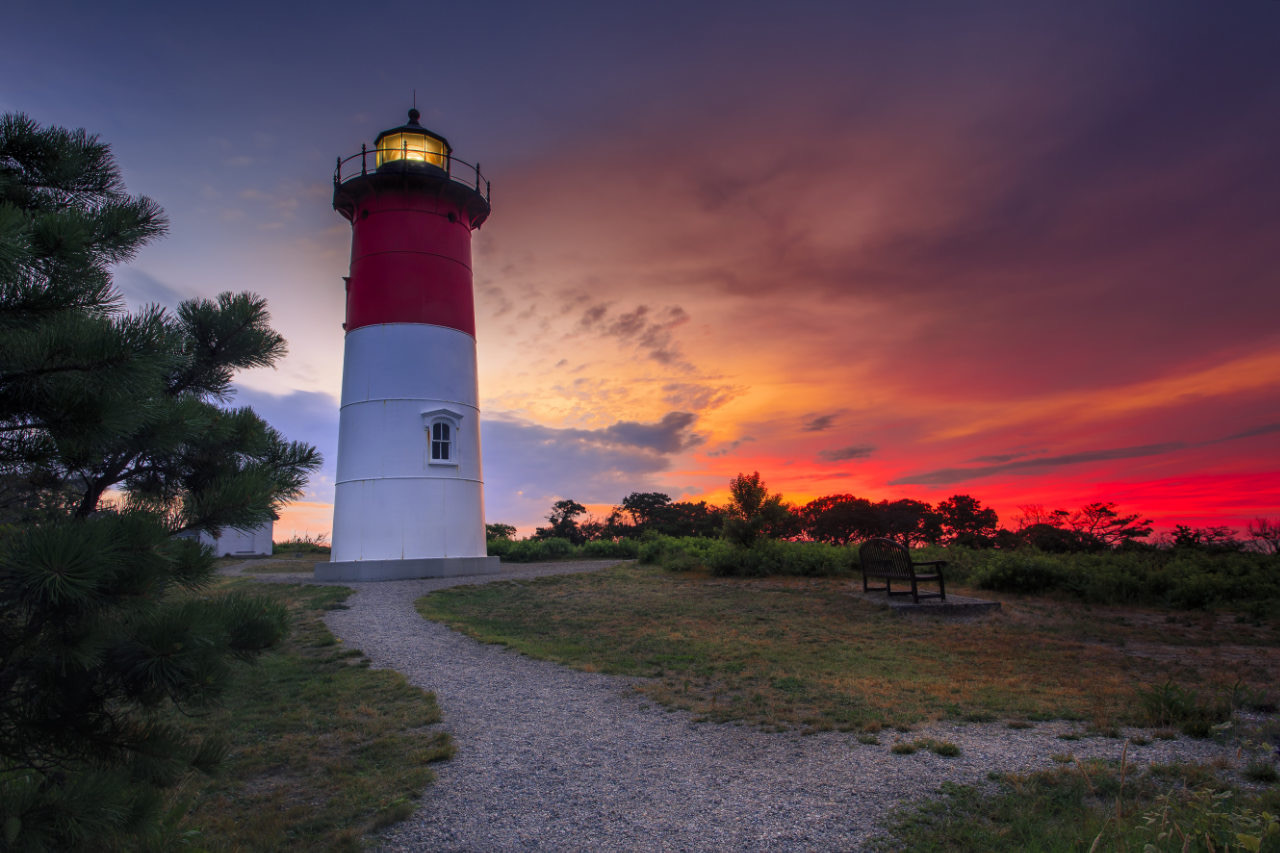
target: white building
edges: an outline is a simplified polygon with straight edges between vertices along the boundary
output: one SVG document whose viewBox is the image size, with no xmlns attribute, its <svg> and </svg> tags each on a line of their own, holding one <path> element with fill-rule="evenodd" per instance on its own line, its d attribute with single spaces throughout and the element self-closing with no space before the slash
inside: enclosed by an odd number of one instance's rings
<svg viewBox="0 0 1280 853">
<path fill-rule="evenodd" d="M 213 547 L 216 557 L 272 555 L 274 522 L 270 521 L 260 527 L 247 531 L 225 528 L 217 539 L 207 533 L 200 533 L 199 538 L 200 543 Z"/>
</svg>

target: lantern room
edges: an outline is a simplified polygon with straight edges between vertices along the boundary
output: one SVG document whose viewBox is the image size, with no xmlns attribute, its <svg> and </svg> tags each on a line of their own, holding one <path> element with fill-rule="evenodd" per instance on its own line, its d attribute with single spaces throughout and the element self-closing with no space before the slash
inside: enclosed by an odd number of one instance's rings
<svg viewBox="0 0 1280 853">
<path fill-rule="evenodd" d="M 425 165 L 449 171 L 449 160 L 452 150 L 446 139 L 424 128 L 418 121 L 420 114 L 416 108 L 408 112 L 409 122 L 402 126 L 384 131 L 375 139 L 376 159 L 376 168 L 380 170 L 386 167 L 399 167 Z"/>
</svg>

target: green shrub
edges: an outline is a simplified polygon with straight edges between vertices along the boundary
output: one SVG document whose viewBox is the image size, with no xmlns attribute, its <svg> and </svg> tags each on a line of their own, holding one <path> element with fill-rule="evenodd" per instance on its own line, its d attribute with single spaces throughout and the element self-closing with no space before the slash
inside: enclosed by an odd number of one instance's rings
<svg viewBox="0 0 1280 853">
<path fill-rule="evenodd" d="M 1202 738 L 1210 736 L 1214 725 L 1229 720 L 1232 713 L 1230 696 L 1221 696 L 1215 699 L 1205 699 L 1193 690 L 1182 687 L 1169 679 L 1163 683 L 1146 688 L 1140 688 L 1136 691 L 1140 713 L 1137 721 L 1145 725 L 1164 727 L 1177 726 L 1188 736 Z"/>
<path fill-rule="evenodd" d="M 518 540 L 490 539 L 486 542 L 489 556 L 497 556 L 508 562 L 518 563 L 561 560 L 576 557 L 583 557 L 595 559 L 634 559 L 641 551 L 641 544 L 635 540 L 598 540 L 586 542 L 582 545 L 574 545 L 569 540 L 560 538 Z"/>
<path fill-rule="evenodd" d="M 942 757 L 955 757 L 960 755 L 961 751 L 957 745 L 949 741 L 939 741 L 930 739 L 925 742 L 925 746 L 932 752 Z"/>
<path fill-rule="evenodd" d="M 506 560 L 509 553 L 516 543 L 514 540 L 499 538 L 489 538 L 486 543 L 488 556 L 497 556 Z"/>
<path fill-rule="evenodd" d="M 327 555 L 331 553 L 331 547 L 327 541 L 327 537 L 322 534 L 313 536 L 308 534 L 300 536 L 296 535 L 290 539 L 273 543 L 273 554 L 318 554 Z"/>
<path fill-rule="evenodd" d="M 622 539 L 617 541 L 607 540 L 595 540 L 584 543 L 580 548 L 581 556 L 596 559 L 608 559 L 612 558 L 625 559 L 637 558 L 640 548 L 640 543 L 631 539 Z"/>
<path fill-rule="evenodd" d="M 764 540 L 749 548 L 729 545 L 709 551 L 707 565 L 716 575 L 757 577 L 775 575 L 811 577 L 849 575 L 854 571 L 855 559 L 853 549 L 819 543 L 805 543 Z"/>
<path fill-rule="evenodd" d="M 552 538 L 550 539 L 529 539 L 514 541 L 488 540 L 489 554 L 500 557 L 506 562 L 534 562 L 564 559 L 574 555 L 577 550 L 573 544 L 565 539 Z"/>
<path fill-rule="evenodd" d="M 1243 772 L 1243 776 L 1250 781 L 1265 784 L 1273 784 L 1280 780 L 1280 774 L 1271 760 L 1265 759 L 1255 759 L 1247 764 Z"/>
<path fill-rule="evenodd" d="M 1031 548 L 1008 550 L 929 546 L 912 551 L 915 561 L 946 560 L 945 576 L 949 585 L 970 585 L 995 591 L 1028 594 L 1059 592 L 1089 603 L 1164 605 L 1185 609 L 1195 609 L 1226 605 L 1237 607 L 1256 619 L 1274 619 L 1280 611 L 1280 555 L 1149 549 L 1135 549 L 1081 553 L 1047 553 Z M 844 547 L 817 543 L 762 540 L 748 548 L 715 538 L 648 536 L 638 545 L 609 543 L 632 549 L 642 563 L 660 565 L 672 571 L 705 569 L 717 575 L 751 577 L 782 575 L 811 577 L 856 575 L 858 570 L 857 545 Z"/>
<path fill-rule="evenodd" d="M 1245 553 L 1219 553 L 1185 550 L 1136 549 L 1065 554 L 1047 553 L 1031 548 L 992 550 L 929 547 L 916 552 L 915 560 L 947 559 L 946 577 L 950 584 L 968 584 L 997 591 L 1038 594 L 1057 591 L 1090 603 L 1167 605 L 1183 609 L 1201 609 L 1224 605 L 1238 606 L 1257 619 L 1273 618 L 1280 610 L 1280 556 Z"/>
<path fill-rule="evenodd" d="M 714 555 L 730 550 L 731 546 L 722 540 L 700 537 L 683 537 L 679 538 L 660 535 L 647 536 L 640 546 L 638 556 L 640 563 L 655 564 L 672 571 L 687 571 L 703 568 L 710 568 L 713 562 L 720 562 Z"/>
<path fill-rule="evenodd" d="M 1027 593 L 1041 593 L 1062 587 L 1065 573 L 1059 557 L 1019 550 L 1020 551 L 995 552 L 985 563 L 971 571 L 969 581 L 980 588 L 1006 592 Z"/>
</svg>

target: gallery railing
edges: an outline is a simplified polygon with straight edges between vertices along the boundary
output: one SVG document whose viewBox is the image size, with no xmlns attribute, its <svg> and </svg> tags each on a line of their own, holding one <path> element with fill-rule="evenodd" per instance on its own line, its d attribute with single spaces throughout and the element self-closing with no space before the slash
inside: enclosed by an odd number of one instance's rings
<svg viewBox="0 0 1280 853">
<path fill-rule="evenodd" d="M 473 165 L 450 155 L 416 151 L 408 152 L 421 159 L 413 159 L 405 156 L 406 152 L 400 148 L 372 149 L 362 146 L 361 152 L 346 158 L 338 157 L 334 177 L 335 187 L 349 180 L 372 173 L 400 169 L 430 168 L 445 173 L 450 181 L 469 187 L 479 193 L 487 204 L 490 199 L 490 182 L 482 175 L 479 163 Z M 379 168 L 378 154 L 384 155 L 385 161 Z M 432 161 L 443 161 L 443 168 Z"/>
</svg>

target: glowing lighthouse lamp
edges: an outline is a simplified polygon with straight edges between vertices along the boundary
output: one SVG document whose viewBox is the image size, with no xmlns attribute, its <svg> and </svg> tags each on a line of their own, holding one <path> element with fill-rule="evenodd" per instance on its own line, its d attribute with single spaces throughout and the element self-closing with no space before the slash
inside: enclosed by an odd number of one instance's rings
<svg viewBox="0 0 1280 853">
<path fill-rule="evenodd" d="M 333 207 L 352 225 L 352 252 L 347 287 L 344 360 L 331 563 L 316 566 L 315 577 L 327 580 L 385 580 L 498 572 L 498 558 L 486 556 L 480 445 L 475 328 L 470 245 L 471 235 L 490 215 L 489 186 L 479 169 L 454 158 L 447 140 L 421 126 L 417 109 L 409 111 L 409 123 L 379 134 L 373 148 L 339 161 L 334 177 Z"/>
</svg>

